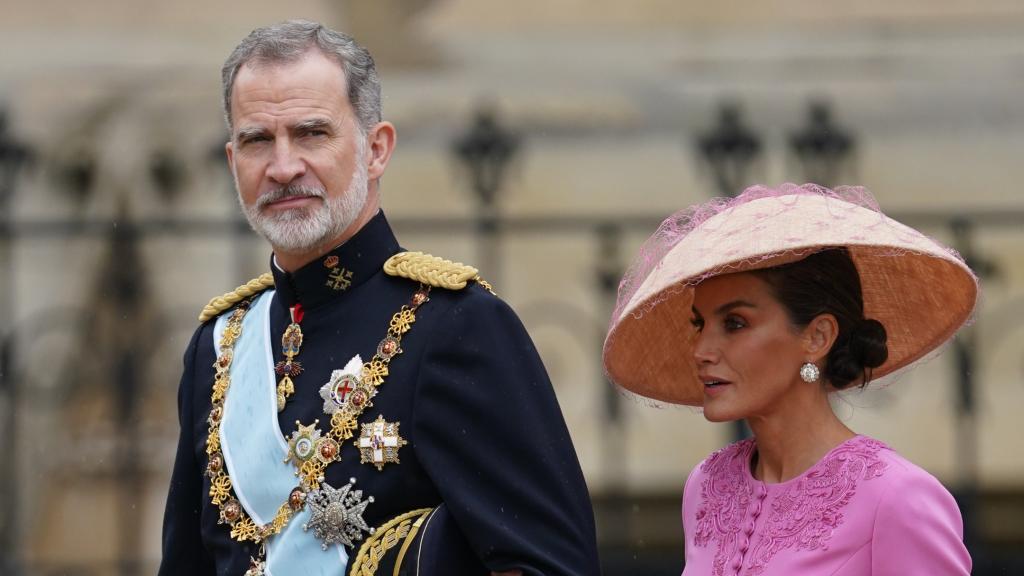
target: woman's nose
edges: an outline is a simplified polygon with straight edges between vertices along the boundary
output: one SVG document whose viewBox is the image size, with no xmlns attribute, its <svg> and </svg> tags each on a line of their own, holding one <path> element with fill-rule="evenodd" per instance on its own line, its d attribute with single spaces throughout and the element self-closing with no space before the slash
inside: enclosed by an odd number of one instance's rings
<svg viewBox="0 0 1024 576">
<path fill-rule="evenodd" d="M 718 357 L 717 348 L 713 343 L 713 339 L 703 330 L 696 333 L 693 349 L 694 359 L 698 365 L 707 364 L 712 364 L 716 362 Z"/>
</svg>

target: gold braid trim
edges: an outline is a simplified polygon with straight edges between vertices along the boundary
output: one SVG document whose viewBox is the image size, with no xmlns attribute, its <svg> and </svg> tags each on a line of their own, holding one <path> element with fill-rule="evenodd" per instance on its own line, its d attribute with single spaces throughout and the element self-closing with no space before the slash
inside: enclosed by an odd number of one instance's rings
<svg viewBox="0 0 1024 576">
<path fill-rule="evenodd" d="M 435 287 L 443 288 L 451 290 L 462 290 L 469 281 L 476 281 L 493 294 L 494 292 L 490 285 L 479 276 L 478 271 L 475 267 L 470 266 L 420 252 L 401 252 L 388 259 L 384 265 L 384 271 L 391 276 L 402 277 Z"/>
<path fill-rule="evenodd" d="M 216 317 L 239 302 L 260 292 L 274 286 L 274 280 L 272 274 L 265 273 L 260 276 L 219 297 L 214 297 L 203 309 L 198 318 L 201 323 Z"/>
<path fill-rule="evenodd" d="M 352 567 L 350 574 L 354 576 L 375 576 L 381 561 L 389 550 L 410 535 L 415 520 L 417 524 L 434 509 L 428 508 L 413 510 L 395 517 L 373 531 L 373 535 L 366 539 L 360 548 Z"/>
</svg>

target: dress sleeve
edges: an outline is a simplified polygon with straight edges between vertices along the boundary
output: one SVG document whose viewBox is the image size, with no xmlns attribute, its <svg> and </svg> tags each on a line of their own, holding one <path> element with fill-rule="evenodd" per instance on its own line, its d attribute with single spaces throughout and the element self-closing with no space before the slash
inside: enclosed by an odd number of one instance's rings
<svg viewBox="0 0 1024 576">
<path fill-rule="evenodd" d="M 203 576 L 213 576 L 215 572 L 212 560 L 202 543 L 200 523 L 203 499 L 202 488 L 202 472 L 194 453 L 195 441 L 193 432 L 196 426 L 194 410 L 195 398 L 195 361 L 197 350 L 203 331 L 202 327 L 195 332 L 184 356 L 184 365 L 178 393 L 178 406 L 180 435 L 166 504 L 163 527 L 162 556 L 158 576 L 174 576 L 184 574 Z"/>
<path fill-rule="evenodd" d="M 881 500 L 875 520 L 872 542 L 872 576 L 957 575 L 970 575 L 972 562 L 963 542 L 963 523 L 957 504 L 947 490 L 933 477 L 925 472 L 913 470 L 895 480 Z"/>
<path fill-rule="evenodd" d="M 598 575 L 594 520 L 587 487 L 552 387 L 537 352 L 519 320 L 506 304 L 476 288 L 472 293 L 463 294 L 442 319 L 422 357 L 415 403 L 413 448 L 473 550 L 490 571 L 522 570 L 524 576 Z"/>
</svg>

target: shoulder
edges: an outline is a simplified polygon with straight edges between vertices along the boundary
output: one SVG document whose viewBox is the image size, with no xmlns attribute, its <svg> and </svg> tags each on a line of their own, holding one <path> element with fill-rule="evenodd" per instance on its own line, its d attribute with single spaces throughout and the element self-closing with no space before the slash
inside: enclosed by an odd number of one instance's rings
<svg viewBox="0 0 1024 576">
<path fill-rule="evenodd" d="M 273 274 L 265 273 L 260 276 L 249 281 L 222 295 L 213 297 L 203 309 L 199 316 L 199 322 L 205 323 L 219 316 L 225 312 L 233 308 L 240 302 L 265 290 L 274 286 Z"/>
<path fill-rule="evenodd" d="M 880 480 L 881 490 L 876 505 L 873 525 L 872 552 L 873 562 L 878 574 L 926 573 L 931 574 L 970 574 L 971 559 L 963 543 L 963 524 L 960 511 L 953 497 L 935 477 L 890 449 L 880 452 L 880 457 L 887 466 Z"/>
<path fill-rule="evenodd" d="M 930 524 L 942 524 L 959 533 L 962 529 L 962 520 L 956 500 L 937 478 L 881 442 L 867 439 L 879 448 L 874 454 L 873 471 L 869 476 L 876 476 L 876 481 L 862 483 L 860 488 L 875 498 L 875 526 L 908 526 Z"/>
<path fill-rule="evenodd" d="M 959 511 L 952 496 L 937 478 L 922 468 L 886 446 L 886 449 L 878 453 L 879 459 L 886 464 L 882 482 L 884 486 L 883 505 L 889 510 L 901 510 L 905 513 L 920 514 L 927 514 L 943 509 L 954 510 L 959 518 Z"/>
<path fill-rule="evenodd" d="M 475 267 L 421 252 L 407 251 L 395 254 L 386 261 L 383 268 L 388 275 L 405 278 L 433 287 L 456 291 L 462 290 L 472 283 L 478 284 L 492 294 L 493 290 L 489 284 L 481 278 Z"/>
<path fill-rule="evenodd" d="M 417 283 L 430 289 L 429 298 L 442 306 L 444 320 L 441 326 L 451 329 L 461 325 L 478 323 L 482 320 L 490 321 L 496 317 L 516 318 L 509 306 L 497 296 L 491 285 L 482 278 L 476 267 L 420 252 L 401 252 L 388 259 L 383 268 L 388 276 L 404 279 Z"/>
</svg>

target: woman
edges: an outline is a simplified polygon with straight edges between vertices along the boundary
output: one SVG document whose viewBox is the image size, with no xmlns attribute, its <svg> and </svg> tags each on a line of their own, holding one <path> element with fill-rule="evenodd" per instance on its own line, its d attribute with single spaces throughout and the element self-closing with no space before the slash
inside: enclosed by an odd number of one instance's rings
<svg viewBox="0 0 1024 576">
<path fill-rule="evenodd" d="M 879 441 L 855 433 L 834 415 L 829 402 L 831 392 L 861 386 L 907 367 L 939 348 L 970 316 L 977 300 L 977 280 L 959 256 L 916 231 L 884 216 L 865 189 L 786 185 L 777 190 L 754 186 L 737 198 L 697 206 L 670 217 L 642 249 L 640 257 L 624 278 L 603 355 L 608 377 L 626 389 L 654 400 L 702 407 L 706 419 L 717 422 L 745 419 L 754 436 L 712 454 L 692 471 L 684 487 L 683 508 L 686 566 L 683 575 L 969 575 L 972 562 L 962 542 L 962 519 L 954 500 L 936 479 Z"/>
</svg>

